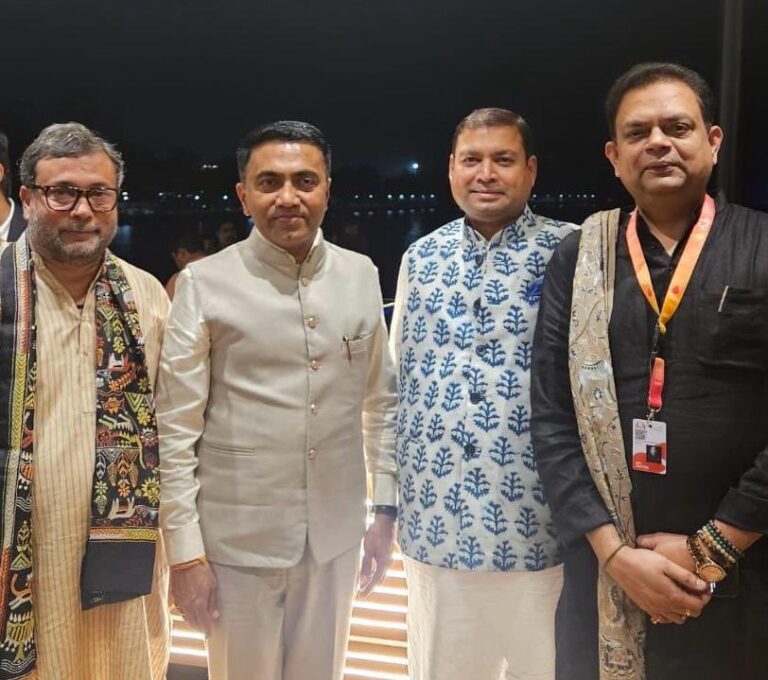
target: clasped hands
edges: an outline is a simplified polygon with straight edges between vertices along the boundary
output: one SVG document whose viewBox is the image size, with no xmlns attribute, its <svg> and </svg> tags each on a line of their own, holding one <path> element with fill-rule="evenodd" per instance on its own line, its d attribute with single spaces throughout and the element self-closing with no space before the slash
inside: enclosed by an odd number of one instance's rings
<svg viewBox="0 0 768 680">
<path fill-rule="evenodd" d="M 650 616 L 652 622 L 683 624 L 689 617 L 698 618 L 711 598 L 708 584 L 695 574 L 695 564 L 687 548 L 685 534 L 655 533 L 638 537 L 636 548 L 626 547 L 619 550 L 606 568 L 607 573 L 618 583 L 633 602 Z"/>
</svg>

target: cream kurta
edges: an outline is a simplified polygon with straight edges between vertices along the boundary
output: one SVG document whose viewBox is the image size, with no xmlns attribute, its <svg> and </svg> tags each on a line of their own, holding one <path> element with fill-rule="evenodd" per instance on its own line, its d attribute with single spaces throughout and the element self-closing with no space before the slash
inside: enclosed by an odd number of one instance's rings
<svg viewBox="0 0 768 680">
<path fill-rule="evenodd" d="M 37 403 L 35 417 L 33 516 L 33 591 L 40 680 L 157 680 L 165 677 L 169 645 L 169 623 L 166 611 L 167 567 L 160 546 L 152 595 L 81 612 L 80 571 L 89 530 L 91 495 L 95 456 L 95 299 L 91 291 L 82 312 L 45 266 L 35 257 L 37 296 L 36 314 L 38 358 Z M 145 272 L 120 261 L 135 297 L 145 342 L 149 374 L 154 383 L 169 300 L 160 283 Z"/>
</svg>

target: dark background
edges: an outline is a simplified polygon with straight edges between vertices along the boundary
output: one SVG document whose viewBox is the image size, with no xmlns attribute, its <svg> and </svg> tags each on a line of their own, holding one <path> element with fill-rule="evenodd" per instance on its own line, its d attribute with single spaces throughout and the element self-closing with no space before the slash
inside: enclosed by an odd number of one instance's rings
<svg viewBox="0 0 768 680">
<path fill-rule="evenodd" d="M 646 2 L 547 0 L 487 0 L 477 3 L 454 0 L 392 0 L 377 3 L 358 0 L 283 0 L 279 2 L 127 2 L 3 0 L 0 10 L 0 127 L 8 133 L 15 158 L 42 127 L 54 121 L 79 120 L 118 144 L 127 159 L 126 200 L 121 205 L 121 229 L 115 249 L 164 278 L 173 269 L 167 252 L 174 234 L 188 228 L 210 231 L 229 214 L 243 226 L 234 197 L 234 149 L 241 136 L 262 122 L 282 118 L 306 119 L 322 128 L 334 147 L 334 204 L 325 227 L 332 237 L 342 222 L 354 219 L 361 223 L 360 247 L 380 266 L 385 294 L 391 296 L 400 253 L 409 241 L 457 214 L 448 192 L 446 167 L 452 130 L 462 116 L 479 106 L 504 106 L 522 113 L 532 125 L 538 140 L 540 165 L 536 208 L 545 214 L 579 220 L 592 210 L 627 200 L 602 154 L 607 131 L 602 109 L 603 97 L 613 79 L 634 63 L 647 60 L 675 60 L 699 71 L 719 89 L 723 2 L 727 0 L 650 0 Z M 740 152 L 735 200 L 768 210 L 768 99 L 766 95 L 768 59 L 763 43 L 768 32 L 768 2 L 745 0 L 742 102 L 738 139 L 726 134 L 726 144 L 736 144 Z M 413 161 L 421 165 L 417 173 L 407 171 Z"/>
</svg>

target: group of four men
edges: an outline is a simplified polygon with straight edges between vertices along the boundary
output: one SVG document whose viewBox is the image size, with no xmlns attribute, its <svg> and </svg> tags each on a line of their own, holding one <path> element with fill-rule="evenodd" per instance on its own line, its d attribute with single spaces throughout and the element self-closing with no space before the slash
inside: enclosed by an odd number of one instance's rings
<svg viewBox="0 0 768 680">
<path fill-rule="evenodd" d="M 330 147 L 315 127 L 291 120 L 267 124 L 246 137 L 237 151 L 239 200 L 256 227 L 246 240 L 187 266 L 179 276 L 172 308 L 159 282 L 110 253 L 124 162 L 113 146 L 77 123 L 47 127 L 22 156 L 20 198 L 28 231 L 0 252 L 0 452 L 2 525 L 0 571 L 0 678 L 162 679 L 168 661 L 167 579 L 175 606 L 206 635 L 213 680 L 340 680 L 355 588 L 366 594 L 384 577 L 397 531 L 409 585 L 409 672 L 415 680 L 757 678 L 768 659 L 768 556 L 758 540 L 768 528 L 768 280 L 768 218 L 705 193 L 723 135 L 712 119 L 712 94 L 697 73 L 673 64 L 642 64 L 620 77 L 609 92 L 607 156 L 635 203 L 632 210 L 598 213 L 578 228 L 533 214 L 527 203 L 538 172 L 533 137 L 525 120 L 506 109 L 478 109 L 457 125 L 449 161 L 450 191 L 465 215 L 412 244 L 403 256 L 389 340 L 376 270 L 368 258 L 325 242 L 320 227 L 330 198 Z M 366 486 L 374 517 L 366 530 Z"/>
</svg>

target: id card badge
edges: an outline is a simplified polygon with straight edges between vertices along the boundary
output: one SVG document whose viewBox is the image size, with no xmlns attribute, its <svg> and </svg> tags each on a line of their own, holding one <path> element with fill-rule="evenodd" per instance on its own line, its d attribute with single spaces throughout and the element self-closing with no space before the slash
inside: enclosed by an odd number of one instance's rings
<svg viewBox="0 0 768 680">
<path fill-rule="evenodd" d="M 667 449 L 666 424 L 655 420 L 633 419 L 632 470 L 664 475 L 667 471 Z"/>
</svg>

